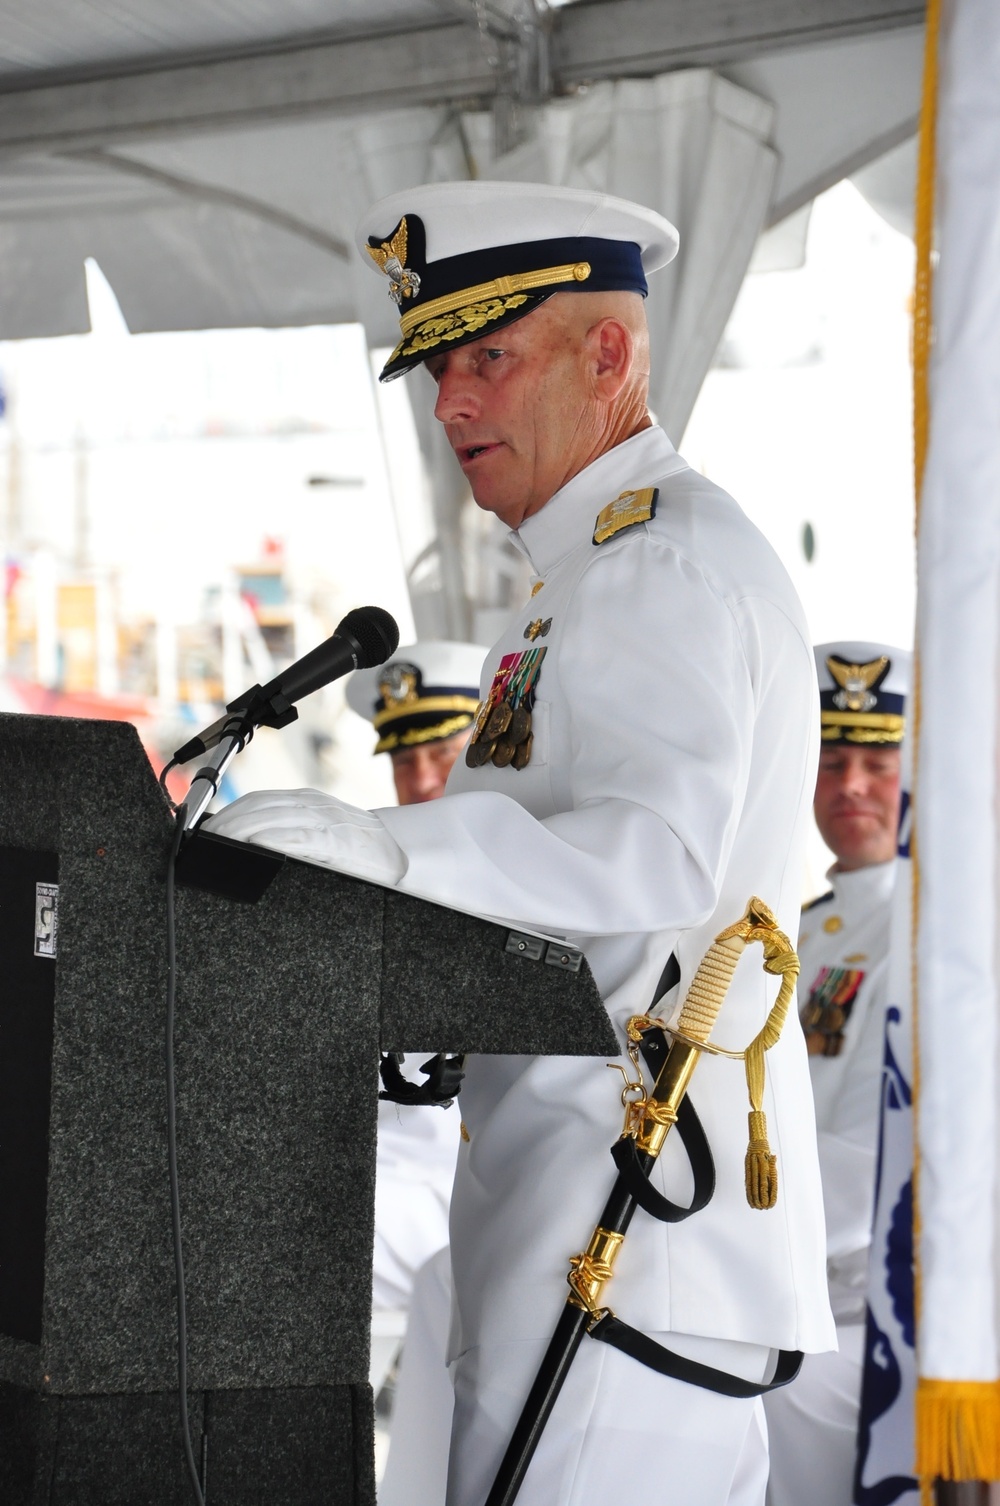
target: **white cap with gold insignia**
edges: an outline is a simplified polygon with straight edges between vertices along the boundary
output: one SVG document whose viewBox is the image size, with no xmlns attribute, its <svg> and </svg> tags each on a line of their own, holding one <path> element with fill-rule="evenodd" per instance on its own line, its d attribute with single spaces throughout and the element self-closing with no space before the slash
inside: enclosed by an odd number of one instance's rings
<svg viewBox="0 0 1000 1506">
<path fill-rule="evenodd" d="M 678 233 L 662 215 L 644 206 L 591 190 L 512 182 L 468 181 L 427 185 L 399 192 L 379 202 L 364 217 L 356 233 L 358 248 L 372 269 L 389 279 L 388 295 L 399 306 L 402 338 L 380 374 L 383 381 L 405 373 L 442 347 L 454 348 L 523 317 L 556 292 L 627 290 L 646 296 L 646 275 L 672 260 L 678 248 Z"/>
<path fill-rule="evenodd" d="M 909 651 L 872 642 L 850 640 L 820 644 L 815 649 L 821 708 L 821 737 L 823 745 L 838 743 L 874 745 L 899 745 L 904 737 L 906 697 L 909 693 L 912 655 Z"/>
<path fill-rule="evenodd" d="M 372 722 L 379 736 L 374 752 L 385 752 L 438 741 L 464 731 L 472 725 L 479 705 L 479 681 L 486 648 L 476 644 L 430 640 L 399 649 L 389 660 L 376 668 L 356 671 L 347 682 L 346 695 L 351 709 Z"/>
</svg>

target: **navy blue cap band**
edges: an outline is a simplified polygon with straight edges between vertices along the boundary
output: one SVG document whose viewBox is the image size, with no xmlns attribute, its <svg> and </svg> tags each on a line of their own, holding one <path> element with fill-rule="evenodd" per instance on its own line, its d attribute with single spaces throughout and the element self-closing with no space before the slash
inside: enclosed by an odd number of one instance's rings
<svg viewBox="0 0 1000 1506">
<path fill-rule="evenodd" d="M 406 303 L 407 312 L 418 311 L 421 305 L 481 283 L 566 263 L 586 261 L 590 264 L 590 274 L 585 281 L 572 285 L 579 291 L 631 291 L 646 297 L 648 288 L 638 244 L 592 237 L 564 237 L 486 248 L 428 263 L 422 269 L 419 297 Z"/>
</svg>

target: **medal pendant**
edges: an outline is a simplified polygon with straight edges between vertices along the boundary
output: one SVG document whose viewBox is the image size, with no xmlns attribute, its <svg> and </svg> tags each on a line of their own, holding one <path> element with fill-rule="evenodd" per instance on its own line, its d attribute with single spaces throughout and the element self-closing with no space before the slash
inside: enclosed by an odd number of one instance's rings
<svg viewBox="0 0 1000 1506">
<path fill-rule="evenodd" d="M 484 734 L 485 738 L 495 740 L 508 731 L 513 715 L 513 710 L 509 703 L 505 701 L 496 705 L 487 722 Z"/>
<path fill-rule="evenodd" d="M 497 741 L 493 749 L 492 760 L 495 766 L 499 768 L 507 767 L 513 762 L 516 750 L 515 745 L 505 737 Z"/>
<path fill-rule="evenodd" d="M 520 770 L 527 766 L 530 760 L 533 735 L 529 732 L 524 740 L 516 745 L 512 761 L 512 765 L 516 770 Z"/>
<path fill-rule="evenodd" d="M 843 1043 L 843 1035 L 840 1033 L 825 1035 L 822 1053 L 825 1057 L 836 1057 L 840 1054 Z"/>
<path fill-rule="evenodd" d="M 530 733 L 531 729 L 531 713 L 522 705 L 514 709 L 506 735 L 516 746 L 523 743 Z"/>
<path fill-rule="evenodd" d="M 482 736 L 490 711 L 489 703 L 487 702 L 482 706 L 477 714 L 470 738 L 470 745 L 478 742 Z"/>
<path fill-rule="evenodd" d="M 490 761 L 495 747 L 495 740 L 489 738 L 484 735 L 476 744 L 470 745 L 466 756 L 468 767 L 481 767 Z"/>
</svg>

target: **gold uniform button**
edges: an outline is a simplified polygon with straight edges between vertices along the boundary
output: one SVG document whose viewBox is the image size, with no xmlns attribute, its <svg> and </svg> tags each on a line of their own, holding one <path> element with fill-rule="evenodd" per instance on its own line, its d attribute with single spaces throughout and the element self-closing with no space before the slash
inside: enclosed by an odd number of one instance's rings
<svg viewBox="0 0 1000 1506">
<path fill-rule="evenodd" d="M 836 915 L 832 915 L 823 922 L 823 930 L 829 934 L 834 934 L 843 928 L 843 919 Z"/>
<path fill-rule="evenodd" d="M 460 1123 L 460 1131 L 461 1139 L 466 1143 L 471 1143 L 471 1138 L 463 1119 Z"/>
<path fill-rule="evenodd" d="M 848 955 L 844 959 L 848 964 L 860 963 L 868 960 L 868 954 L 859 952 Z"/>
<path fill-rule="evenodd" d="M 533 586 L 531 590 L 531 595 L 532 599 L 536 595 L 543 589 L 545 582 L 542 580 L 538 580 Z"/>
</svg>

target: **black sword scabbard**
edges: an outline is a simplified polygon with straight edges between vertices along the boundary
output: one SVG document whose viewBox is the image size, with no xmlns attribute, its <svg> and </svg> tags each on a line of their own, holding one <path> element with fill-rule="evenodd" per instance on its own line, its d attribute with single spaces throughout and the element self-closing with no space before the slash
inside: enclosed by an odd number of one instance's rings
<svg viewBox="0 0 1000 1506">
<path fill-rule="evenodd" d="M 512 1506 L 580 1344 L 595 1315 L 571 1293 L 549 1343 L 484 1506 Z M 624 1176 L 618 1175 L 603 1211 L 590 1250 L 604 1233 L 617 1246 L 625 1234 L 638 1204 L 627 1189 Z M 656 1159 L 651 1156 L 644 1156 L 643 1174 L 648 1176 Z"/>
</svg>

